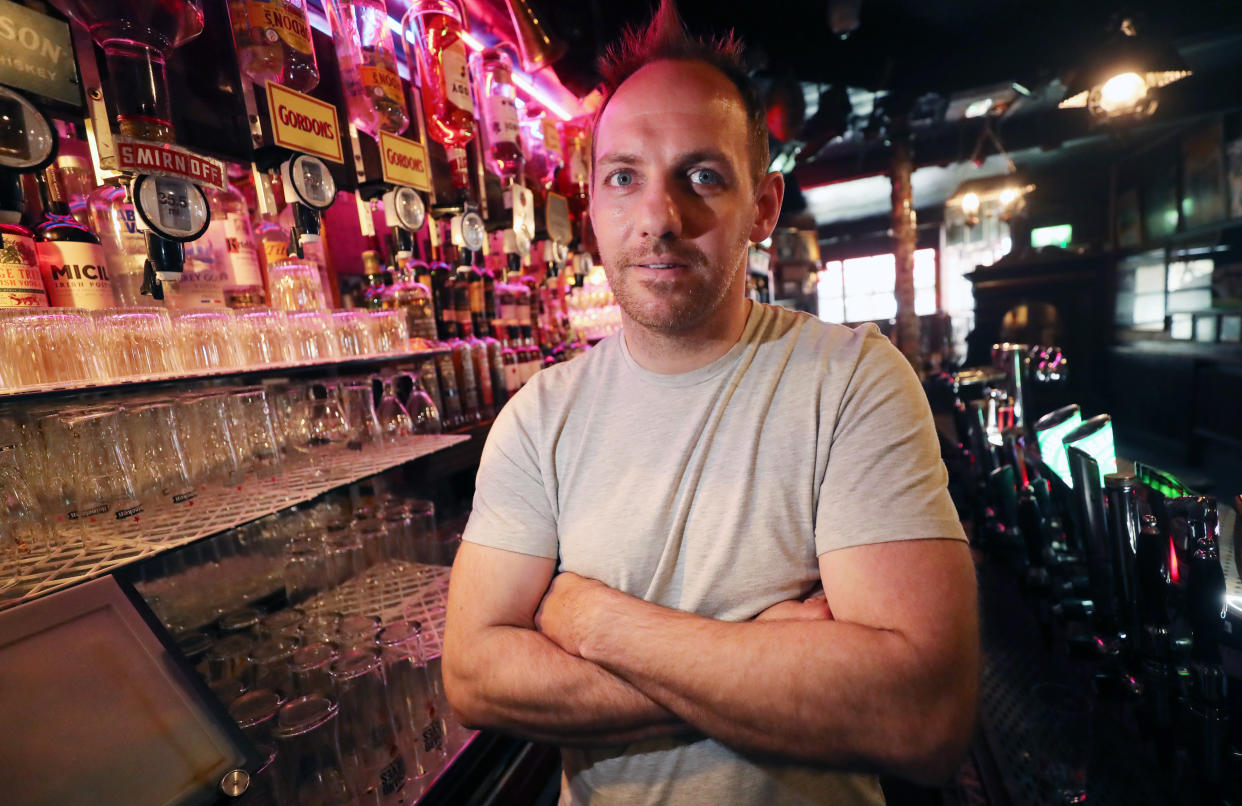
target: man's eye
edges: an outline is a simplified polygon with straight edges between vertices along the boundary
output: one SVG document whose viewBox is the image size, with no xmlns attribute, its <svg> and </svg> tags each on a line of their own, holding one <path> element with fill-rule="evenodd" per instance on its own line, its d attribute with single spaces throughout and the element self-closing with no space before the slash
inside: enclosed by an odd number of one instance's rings
<svg viewBox="0 0 1242 806">
<path fill-rule="evenodd" d="M 615 171 L 606 178 L 606 184 L 610 185 L 623 187 L 633 184 L 634 178 L 632 173 L 628 171 Z"/>
<path fill-rule="evenodd" d="M 691 171 L 690 176 L 691 181 L 696 184 L 707 185 L 718 185 L 722 184 L 722 179 L 719 173 L 713 170 L 706 168 L 699 168 Z"/>
</svg>

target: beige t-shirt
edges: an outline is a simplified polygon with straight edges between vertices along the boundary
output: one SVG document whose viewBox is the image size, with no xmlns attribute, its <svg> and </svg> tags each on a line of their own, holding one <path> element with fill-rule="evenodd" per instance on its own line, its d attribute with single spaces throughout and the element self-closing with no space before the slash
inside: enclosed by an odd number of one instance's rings
<svg viewBox="0 0 1242 806">
<path fill-rule="evenodd" d="M 484 449 L 465 541 L 559 560 L 559 567 L 660 605 L 730 622 L 750 619 L 772 604 L 807 594 L 819 581 L 817 555 L 839 548 L 902 539 L 964 537 L 950 497 L 927 400 L 905 358 L 871 325 L 853 330 L 781 308 L 753 303 L 741 340 L 724 357 L 689 373 L 661 376 L 636 364 L 620 335 L 609 337 L 581 358 L 542 371 L 501 410 Z M 875 777 L 744 758 L 712 739 L 646 741 L 618 747 L 563 750 L 565 781 L 562 804 L 876 804 L 884 801 Z"/>
</svg>

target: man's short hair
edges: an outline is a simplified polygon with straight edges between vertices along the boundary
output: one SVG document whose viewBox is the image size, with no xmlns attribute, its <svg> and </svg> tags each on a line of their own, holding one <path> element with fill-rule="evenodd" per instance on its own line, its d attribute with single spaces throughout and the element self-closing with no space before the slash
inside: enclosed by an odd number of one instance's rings
<svg viewBox="0 0 1242 806">
<path fill-rule="evenodd" d="M 604 80 L 605 93 L 603 101 L 595 113 L 592 129 L 596 128 L 609 101 L 623 82 L 644 66 L 655 62 L 668 60 L 701 62 L 718 70 L 735 86 L 742 100 L 747 119 L 748 143 L 753 178 L 756 186 L 768 172 L 769 158 L 768 135 L 765 106 L 759 89 L 749 76 L 744 64 L 743 44 L 733 31 L 719 38 L 705 38 L 688 34 L 672 0 L 661 0 L 659 8 L 647 26 L 643 29 L 627 28 L 619 40 L 610 46 L 599 60 L 598 69 Z"/>
</svg>

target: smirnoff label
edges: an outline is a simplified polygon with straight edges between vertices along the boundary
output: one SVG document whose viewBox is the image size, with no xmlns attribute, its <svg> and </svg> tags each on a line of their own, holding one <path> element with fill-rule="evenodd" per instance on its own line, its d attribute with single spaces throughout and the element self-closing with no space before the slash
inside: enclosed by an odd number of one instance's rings
<svg viewBox="0 0 1242 806">
<path fill-rule="evenodd" d="M 224 238 L 225 250 L 230 264 L 233 281 L 238 287 L 263 285 L 262 275 L 251 231 L 247 221 L 243 215 L 236 213 L 228 213 L 224 223 Z"/>
<path fill-rule="evenodd" d="M 446 93 L 449 101 L 458 108 L 473 113 L 474 106 L 470 90 L 470 84 L 468 76 L 467 61 L 464 44 L 459 39 L 442 52 L 442 64 Z"/>
<path fill-rule="evenodd" d="M 48 307 L 49 301 L 38 265 L 35 241 L 28 236 L 11 233 L 3 233 L 3 246 L 0 250 L 0 308 L 11 307 Z"/>
<path fill-rule="evenodd" d="M 262 40 L 272 45 L 281 40 L 291 48 L 304 54 L 310 54 L 312 50 L 309 26 L 305 15 L 297 5 L 283 0 L 250 0 L 247 4 L 249 11 L 249 19 L 251 27 L 260 31 Z"/>
<path fill-rule="evenodd" d="M 514 98 L 498 93 L 486 99 L 489 125 L 490 142 L 494 143 L 505 142 L 517 143 L 519 139 L 519 125 Z"/>
<path fill-rule="evenodd" d="M 49 241 L 36 244 L 37 259 L 50 304 L 54 307 L 72 307 L 88 309 L 99 309 L 115 307 L 115 301 L 102 247 L 88 242 Z"/>
</svg>

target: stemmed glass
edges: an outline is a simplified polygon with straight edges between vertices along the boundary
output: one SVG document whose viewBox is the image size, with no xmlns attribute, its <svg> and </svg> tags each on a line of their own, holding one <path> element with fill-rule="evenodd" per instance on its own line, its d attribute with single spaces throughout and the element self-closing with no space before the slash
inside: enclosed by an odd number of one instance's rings
<svg viewBox="0 0 1242 806">
<path fill-rule="evenodd" d="M 411 385 L 410 390 L 405 400 L 405 408 L 411 421 L 413 434 L 440 434 L 442 429 L 440 414 L 431 397 L 423 387 L 419 375 L 413 372 L 402 373 L 400 377 L 409 379 Z"/>
<path fill-rule="evenodd" d="M 409 436 L 413 433 L 413 423 L 409 413 L 405 407 L 395 394 L 395 376 L 375 377 L 372 382 L 380 384 L 382 389 L 377 414 L 383 439 L 387 442 L 393 442 Z"/>
</svg>

